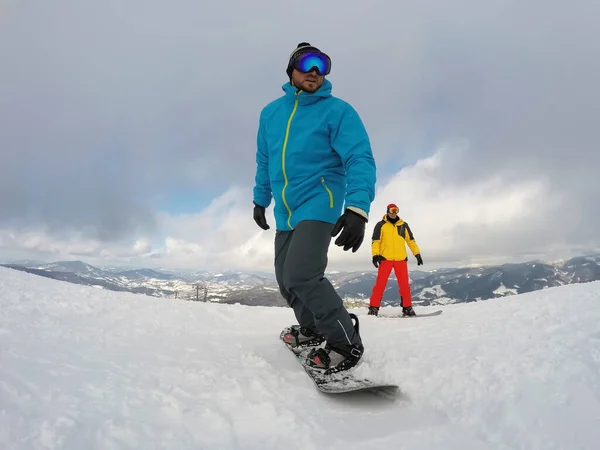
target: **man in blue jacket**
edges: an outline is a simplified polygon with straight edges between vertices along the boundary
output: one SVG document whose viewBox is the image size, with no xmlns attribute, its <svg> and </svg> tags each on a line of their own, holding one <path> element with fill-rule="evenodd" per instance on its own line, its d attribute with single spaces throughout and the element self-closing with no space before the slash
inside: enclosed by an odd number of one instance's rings
<svg viewBox="0 0 600 450">
<path fill-rule="evenodd" d="M 324 274 L 328 260 L 328 250 L 332 237 L 339 235 L 334 244 L 354 252 L 362 245 L 371 204 L 375 196 L 376 168 L 368 135 L 359 116 L 352 106 L 331 94 L 332 83 L 324 77 L 330 73 L 331 59 L 317 48 L 303 41 L 291 54 L 286 72 L 290 80 L 283 85 L 284 95 L 268 104 L 261 112 L 257 136 L 256 171 L 254 194 L 254 220 L 264 231 L 270 228 L 265 217 L 265 210 L 274 198 L 274 213 L 276 225 L 275 248 L 275 270 L 280 292 L 293 309 L 299 324 L 292 327 L 283 339 L 293 346 L 314 346 L 307 359 L 308 364 L 332 372 L 347 369 L 356 365 L 362 356 L 364 349 L 359 333 L 358 318 L 346 310 L 342 300 Z M 326 340 L 324 349 L 318 346 Z"/>
</svg>

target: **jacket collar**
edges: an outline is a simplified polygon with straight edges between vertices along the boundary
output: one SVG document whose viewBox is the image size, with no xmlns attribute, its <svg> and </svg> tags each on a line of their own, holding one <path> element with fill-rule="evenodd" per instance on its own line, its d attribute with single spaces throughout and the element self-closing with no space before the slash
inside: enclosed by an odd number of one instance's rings
<svg viewBox="0 0 600 450">
<path fill-rule="evenodd" d="M 383 221 L 390 224 L 390 225 L 397 226 L 398 226 L 404 223 L 403 219 L 399 216 L 398 217 L 398 221 L 394 223 L 390 222 L 386 213 L 383 217 Z"/>
<path fill-rule="evenodd" d="M 331 97 L 332 84 L 329 80 L 325 78 L 321 87 L 317 91 L 313 93 L 309 93 L 302 91 L 299 92 L 298 99 L 299 105 L 307 105 L 315 103 L 320 100 L 324 98 Z M 282 89 L 285 93 L 286 99 L 290 102 L 294 102 L 296 99 L 297 88 L 294 86 L 292 86 L 289 82 L 282 85 Z"/>
</svg>

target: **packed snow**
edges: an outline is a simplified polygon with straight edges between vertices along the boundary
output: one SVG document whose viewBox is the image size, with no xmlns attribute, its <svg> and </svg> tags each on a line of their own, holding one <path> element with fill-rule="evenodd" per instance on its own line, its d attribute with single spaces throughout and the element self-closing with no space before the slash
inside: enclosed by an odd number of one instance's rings
<svg viewBox="0 0 600 450">
<path fill-rule="evenodd" d="M 518 292 L 517 289 L 513 288 L 508 288 L 503 284 L 505 283 L 500 283 L 500 285 L 497 289 L 492 292 L 495 294 L 501 296 L 511 295 L 515 295 L 519 293 Z"/>
<path fill-rule="evenodd" d="M 444 298 L 447 294 L 442 287 L 439 284 L 434 286 L 430 287 L 423 288 L 419 294 L 423 297 L 428 298 Z"/>
<path fill-rule="evenodd" d="M 411 319 L 384 319 L 366 315 L 366 308 L 357 309 L 367 353 L 356 373 L 400 385 L 400 395 L 394 400 L 363 394 L 322 395 L 278 338 L 282 328 L 295 321 L 291 309 L 189 302 L 100 290 L 0 268 L 0 449 L 304 449 L 529 449 L 598 449 L 600 443 L 600 282 L 567 286 L 475 303 L 445 305 L 441 316 Z M 441 307 L 417 308 L 424 313 Z"/>
</svg>

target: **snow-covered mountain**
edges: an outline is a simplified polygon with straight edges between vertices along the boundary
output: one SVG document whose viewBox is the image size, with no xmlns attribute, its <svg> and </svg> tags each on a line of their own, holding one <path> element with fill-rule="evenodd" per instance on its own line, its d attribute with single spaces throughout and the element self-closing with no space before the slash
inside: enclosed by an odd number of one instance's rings
<svg viewBox="0 0 600 450">
<path fill-rule="evenodd" d="M 268 275 L 237 272 L 232 271 L 217 273 L 206 271 L 173 271 L 149 269 L 99 268 L 81 261 L 60 261 L 46 264 L 2 264 L 2 266 L 39 275 L 45 277 L 80 284 L 94 286 L 109 290 L 130 292 L 160 297 L 167 297 L 194 300 L 198 297 L 203 300 L 205 290 L 209 301 L 217 301 L 241 302 L 248 304 L 283 304 L 275 295 L 274 277 Z"/>
<path fill-rule="evenodd" d="M 365 394 L 330 396 L 319 393 L 294 358 L 277 339 L 282 328 L 295 322 L 292 309 L 175 301 L 79 286 L 0 267 L 0 448 L 15 450 L 35 449 L 173 449 L 316 450 L 409 449 L 413 450 L 516 449 L 596 449 L 600 440 L 600 384 L 600 282 L 571 285 L 484 302 L 443 306 L 442 316 L 418 319 L 383 319 L 365 315 L 364 307 L 356 310 L 366 351 L 355 373 L 401 386 L 399 396 L 392 401 Z"/>
<path fill-rule="evenodd" d="M 472 268 L 449 269 L 428 273 L 411 270 L 411 291 L 415 302 L 422 305 L 470 302 L 534 291 L 563 285 L 600 280 L 600 255 L 592 255 L 550 263 L 539 261 Z M 349 297 L 368 298 L 375 280 L 376 272 L 343 277 L 340 281 L 336 279 L 336 286 L 341 295 Z M 391 275 L 382 303 L 397 306 L 399 302 L 399 295 L 395 277 Z"/>
<path fill-rule="evenodd" d="M 266 306 L 285 305 L 276 285 L 273 274 L 249 273 L 231 271 L 219 273 L 204 271 L 176 271 L 160 269 L 146 269 L 98 268 L 81 261 L 68 261 L 45 264 L 23 265 L 9 265 L 13 268 L 52 278 L 79 284 L 92 285 L 111 290 L 134 292 L 148 295 L 193 300 L 203 300 Z M 477 301 L 529 292 L 556 286 L 600 280 L 600 254 L 551 262 L 534 261 L 523 263 L 473 268 L 450 268 L 432 271 L 410 270 L 412 295 L 414 303 L 420 305 L 459 303 Z M 376 269 L 366 272 L 332 272 L 327 275 L 340 294 L 348 302 L 360 303 L 368 301 L 376 276 Z M 383 300 L 383 305 L 398 306 L 400 299 L 395 278 L 392 272 Z"/>
<path fill-rule="evenodd" d="M 47 264 L 37 264 L 33 266 L 28 266 L 36 269 L 54 272 L 62 272 L 73 273 L 83 277 L 92 278 L 101 278 L 107 276 L 108 273 L 82 261 L 60 261 Z"/>
</svg>

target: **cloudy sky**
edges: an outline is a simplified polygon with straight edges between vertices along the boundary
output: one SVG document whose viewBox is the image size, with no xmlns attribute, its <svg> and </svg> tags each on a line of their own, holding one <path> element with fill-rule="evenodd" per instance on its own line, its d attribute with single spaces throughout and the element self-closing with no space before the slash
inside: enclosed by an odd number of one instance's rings
<svg viewBox="0 0 600 450">
<path fill-rule="evenodd" d="M 305 1 L 299 4 L 270 0 L 172 0 L 168 2 L 153 0 L 0 0 L 0 261 L 34 257 L 43 260 L 82 259 L 92 263 L 127 264 L 152 267 L 272 270 L 274 227 L 265 233 L 251 221 L 257 119 L 263 105 L 282 94 L 287 58 L 298 42 L 309 41 L 332 56 L 334 94 L 351 103 L 361 115 L 370 135 L 378 168 L 378 185 L 365 245 L 354 255 L 331 246 L 330 269 L 370 269 L 370 232 L 390 201 L 399 204 L 401 216 L 411 225 L 427 267 L 557 258 L 600 249 L 600 152 L 598 147 L 600 118 L 600 35 L 598 2 L 479 0 L 427 1 Z"/>
</svg>

